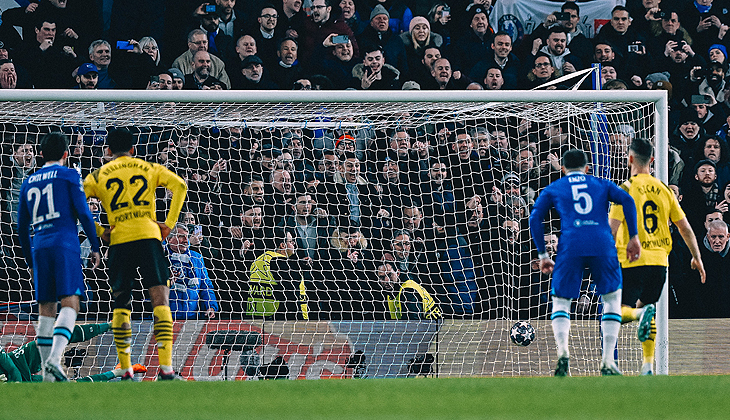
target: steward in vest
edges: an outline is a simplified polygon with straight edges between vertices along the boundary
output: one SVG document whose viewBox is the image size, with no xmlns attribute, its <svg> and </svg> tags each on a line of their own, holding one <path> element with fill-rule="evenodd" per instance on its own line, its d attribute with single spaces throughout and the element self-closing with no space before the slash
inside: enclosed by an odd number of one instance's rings
<svg viewBox="0 0 730 420">
<path fill-rule="evenodd" d="M 386 319 L 395 320 L 403 319 L 412 320 L 436 320 L 444 318 L 441 311 L 432 296 L 419 284 L 415 281 L 401 274 L 391 262 L 384 262 L 378 268 L 377 272 L 379 281 L 383 288 L 387 306 L 387 312 Z"/>
<path fill-rule="evenodd" d="M 280 320 L 305 320 L 309 319 L 308 303 L 305 284 L 301 274 L 299 263 L 296 257 L 290 258 L 295 253 L 296 241 L 293 237 L 291 231 L 282 227 L 275 227 L 273 237 L 266 238 L 267 247 L 272 250 L 264 252 L 255 259 L 250 267 L 248 286 L 248 294 L 246 314 L 255 318 L 262 318 Z"/>
</svg>

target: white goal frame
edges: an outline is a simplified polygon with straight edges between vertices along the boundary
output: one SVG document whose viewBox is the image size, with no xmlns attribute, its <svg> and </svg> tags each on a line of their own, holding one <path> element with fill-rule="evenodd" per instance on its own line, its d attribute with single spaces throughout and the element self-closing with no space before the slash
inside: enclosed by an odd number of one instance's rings
<svg viewBox="0 0 730 420">
<path fill-rule="evenodd" d="M 523 102 L 628 102 L 635 101 L 655 103 L 656 177 L 666 183 L 668 179 L 668 137 L 669 129 L 667 92 L 662 90 L 642 91 L 611 90 L 607 91 L 393 91 L 169 91 L 96 90 L 92 91 L 72 90 L 0 90 L 0 101 L 120 102 L 243 103 L 291 102 L 296 103 L 327 102 L 345 103 L 370 102 Z M 665 282 L 661 298 L 657 305 L 656 374 L 669 374 L 668 335 L 668 282 Z"/>
</svg>

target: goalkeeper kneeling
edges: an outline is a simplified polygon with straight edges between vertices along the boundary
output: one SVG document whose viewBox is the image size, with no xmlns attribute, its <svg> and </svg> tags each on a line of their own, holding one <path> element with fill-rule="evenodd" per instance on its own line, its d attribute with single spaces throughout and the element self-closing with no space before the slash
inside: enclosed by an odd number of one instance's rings
<svg viewBox="0 0 730 420">
<path fill-rule="evenodd" d="M 10 352 L 0 349 L 0 382 L 42 382 L 43 378 L 41 374 L 35 374 L 41 371 L 42 362 L 35 339 Z M 110 330 L 111 323 L 103 323 L 99 324 L 87 324 L 75 326 L 69 343 L 75 343 L 87 341 Z M 124 372 L 120 369 L 115 369 L 104 373 L 78 378 L 76 382 L 105 382 L 121 376 Z M 146 367 L 139 365 L 134 365 L 134 373 L 146 373 Z"/>
</svg>

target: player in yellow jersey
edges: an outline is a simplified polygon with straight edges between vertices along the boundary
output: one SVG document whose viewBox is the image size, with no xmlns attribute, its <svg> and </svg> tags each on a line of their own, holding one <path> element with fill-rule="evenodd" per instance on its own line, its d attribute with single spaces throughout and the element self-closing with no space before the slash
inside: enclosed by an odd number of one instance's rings
<svg viewBox="0 0 730 420">
<path fill-rule="evenodd" d="M 650 167 L 653 160 L 653 146 L 647 139 L 637 138 L 630 144 L 628 157 L 632 177 L 620 186 L 634 198 L 639 220 L 639 237 L 642 248 L 640 258 L 632 263 L 628 260 L 625 253 L 618 252 L 623 276 L 622 319 L 623 323 L 639 320 L 638 338 L 642 343 L 643 356 L 642 375 L 652 375 L 653 369 L 656 328 L 654 319 L 655 305 L 661 294 L 666 277 L 668 262 L 668 256 L 672 248 L 672 240 L 669 225 L 670 221 L 677 226 L 692 255 L 691 267 L 699 271 L 703 284 L 705 280 L 705 273 L 697 242 L 691 227 L 672 190 L 650 174 Z M 624 249 L 629 238 L 626 224 L 621 206 L 613 205 L 609 213 L 609 222 L 616 240 L 616 249 Z"/>
<path fill-rule="evenodd" d="M 87 176 L 84 182 L 84 189 L 87 197 L 96 197 L 100 199 L 107 213 L 110 226 L 101 236 L 110 241 L 109 258 L 109 280 L 114 300 L 112 327 L 121 369 L 127 370 L 122 379 L 133 379 L 133 374 L 130 351 L 131 345 L 131 313 L 132 287 L 139 268 L 144 286 L 149 289 L 153 309 L 155 338 L 157 343 L 160 368 L 158 379 L 163 380 L 181 379 L 172 369 L 173 324 L 169 304 L 169 286 L 170 270 L 161 243 L 176 223 L 185 199 L 187 188 L 184 180 L 163 166 L 132 157 L 134 142 L 134 136 L 126 129 L 115 129 L 108 132 L 106 153 L 114 159 Z M 164 223 L 156 221 L 155 194 L 157 186 L 163 186 L 172 192 L 173 196 L 167 218 Z M 97 231 L 104 230 L 97 226 Z"/>
</svg>

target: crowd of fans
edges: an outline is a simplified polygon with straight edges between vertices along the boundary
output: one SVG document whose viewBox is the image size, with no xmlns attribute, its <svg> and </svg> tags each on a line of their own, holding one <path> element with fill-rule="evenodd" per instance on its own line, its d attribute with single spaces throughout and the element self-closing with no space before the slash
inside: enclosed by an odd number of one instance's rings
<svg viewBox="0 0 730 420">
<path fill-rule="evenodd" d="M 689 270 L 687 248 L 676 234 L 670 274 L 672 317 L 730 316 L 727 225 L 730 200 L 730 163 L 726 41 L 730 12 L 723 1 L 630 1 L 613 9 L 610 20 L 592 40 L 580 33 L 580 5 L 568 1 L 519 43 L 489 26 L 490 3 L 440 2 L 313 0 L 306 12 L 300 0 L 285 0 L 275 4 L 218 0 L 214 3 L 180 2 L 153 11 L 160 1 L 140 2 L 140 10 L 93 10 L 97 2 L 53 0 L 3 12 L 0 30 L 0 87 L 5 88 L 259 89 L 509 89 L 533 87 L 600 62 L 605 89 L 667 89 L 671 101 L 670 182 L 699 238 L 709 276 L 705 285 Z M 138 128 L 137 156 L 168 166 L 187 180 L 189 191 L 186 217 L 167 248 L 174 262 L 180 253 L 195 261 L 201 304 L 183 311 L 185 317 L 243 314 L 249 265 L 265 249 L 274 226 L 288 227 L 295 234 L 298 264 L 306 281 L 312 314 L 315 319 L 379 318 L 370 303 L 380 300 L 378 293 L 410 279 L 429 289 L 447 317 L 536 318 L 549 314 L 549 279 L 534 268 L 534 249 L 526 233 L 528 213 L 540 189 L 560 176 L 560 155 L 571 146 L 593 151 L 582 120 L 568 119 L 542 125 L 515 119 L 511 121 L 484 120 L 416 127 L 397 125 L 387 130 L 271 129 L 237 128 L 176 131 Z M 28 282 L 13 239 L 18 190 L 23 178 L 36 169 L 35 134 L 15 136 L 2 161 L 3 261 L 8 302 L 27 300 Z M 65 129 L 73 138 L 70 161 L 84 176 L 104 163 L 102 135 Z M 609 125 L 612 159 L 600 173 L 620 183 L 629 176 L 621 157 L 639 128 L 626 123 Z M 595 302 L 588 284 L 576 310 L 586 313 Z M 547 249 L 557 253 L 559 225 L 546 232 Z M 157 209 L 164 213 L 167 196 L 161 194 Z M 89 274 L 90 281 L 103 280 L 103 272 Z M 101 283 L 89 288 L 99 294 L 105 289 Z M 22 40 L 11 26 L 23 27 Z M 212 304 L 212 289 L 220 298 Z"/>
<path fill-rule="evenodd" d="M 692 94 L 711 96 L 711 106 L 725 103 L 724 77 L 727 67 L 726 37 L 730 16 L 725 0 L 631 0 L 613 9 L 610 16 L 593 16 L 608 21 L 592 39 L 582 34 L 580 7 L 576 2 L 565 2 L 527 35 L 503 32 L 491 26 L 492 0 L 417 1 L 413 0 L 286 0 L 239 2 L 232 0 L 167 2 L 160 0 L 109 5 L 89 0 L 45 0 L 2 12 L 0 33 L 0 88 L 199 89 L 347 89 L 370 90 L 395 89 L 521 89 L 534 87 L 600 62 L 602 80 L 607 89 L 669 89 L 675 108 L 691 105 Z M 22 28 L 22 38 L 16 28 Z"/>
</svg>

